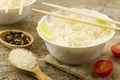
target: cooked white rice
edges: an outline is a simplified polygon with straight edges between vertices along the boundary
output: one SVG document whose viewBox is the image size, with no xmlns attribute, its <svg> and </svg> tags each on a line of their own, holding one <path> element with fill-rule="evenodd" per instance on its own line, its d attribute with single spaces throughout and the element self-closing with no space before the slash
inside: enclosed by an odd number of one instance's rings
<svg viewBox="0 0 120 80">
<path fill-rule="evenodd" d="M 17 49 L 13 49 L 9 54 L 9 55 L 8 59 L 14 64 L 18 67 L 26 70 L 29 70 L 35 67 L 37 63 L 37 60 L 35 56 L 29 51 L 23 50 L 25 49 L 15 48 Z"/>
<path fill-rule="evenodd" d="M 78 23 L 62 19 L 54 17 L 50 17 L 50 19 L 46 23 L 52 33 L 56 39 L 52 41 L 54 42 L 54 43 L 65 46 L 79 47 L 82 46 L 88 46 L 100 43 L 101 42 L 106 39 L 109 35 L 110 34 L 110 30 L 108 29 L 97 27 L 89 25 L 81 24 L 83 23 Z M 75 18 L 76 19 L 81 19 L 93 22 L 95 22 L 95 19 L 89 18 L 83 16 L 79 16 L 74 14 L 68 16 Z"/>
<path fill-rule="evenodd" d="M 5 9 L 6 9 L 9 1 L 11 1 L 10 8 L 15 8 L 20 7 L 21 3 L 22 0 L 0 0 L 0 8 Z M 25 5 L 31 2 L 33 0 L 23 0 L 26 2 L 24 3 Z"/>
</svg>

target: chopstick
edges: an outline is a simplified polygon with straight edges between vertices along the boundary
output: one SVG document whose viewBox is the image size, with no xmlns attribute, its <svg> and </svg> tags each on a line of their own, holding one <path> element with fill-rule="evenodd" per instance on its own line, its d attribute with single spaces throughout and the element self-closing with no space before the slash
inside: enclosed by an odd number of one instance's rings
<svg viewBox="0 0 120 80">
<path fill-rule="evenodd" d="M 74 10 L 73 10 L 69 8 L 57 5 L 49 3 L 43 2 L 42 3 L 42 4 L 52 7 L 62 10 L 67 11 L 81 15 L 89 17 L 98 19 L 110 22 L 111 23 L 120 25 L 120 22 L 118 21 L 105 19 L 98 17 L 85 13 Z"/>
<path fill-rule="evenodd" d="M 11 4 L 11 0 L 8 0 L 8 3 L 5 11 L 6 15 L 9 11 L 10 6 Z"/>
<path fill-rule="evenodd" d="M 23 11 L 24 4 L 24 0 L 21 0 L 20 10 L 19 11 L 19 15 L 21 15 Z M 8 0 L 8 1 L 7 7 L 5 12 L 6 14 L 10 11 L 9 10 L 11 4 L 11 0 Z"/>
<path fill-rule="evenodd" d="M 49 16 L 53 16 L 64 19 L 76 22 L 79 22 L 84 24 L 91 25 L 98 27 L 106 28 L 115 30 L 120 31 L 120 28 L 116 27 L 112 27 L 105 25 L 95 23 L 83 20 L 71 18 L 69 17 L 57 14 L 56 14 L 42 10 L 36 9 L 33 8 L 32 10 L 39 13 L 43 13 L 49 15 Z"/>
<path fill-rule="evenodd" d="M 19 11 L 19 15 L 21 15 L 23 11 L 24 4 L 24 0 L 21 0 L 20 10 Z"/>
</svg>

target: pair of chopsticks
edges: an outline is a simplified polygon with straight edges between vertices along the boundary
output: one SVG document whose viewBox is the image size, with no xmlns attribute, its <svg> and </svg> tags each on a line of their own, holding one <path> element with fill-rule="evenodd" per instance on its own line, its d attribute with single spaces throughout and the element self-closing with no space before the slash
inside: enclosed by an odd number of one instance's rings
<svg viewBox="0 0 120 80">
<path fill-rule="evenodd" d="M 48 15 L 57 17 L 62 18 L 64 19 L 73 21 L 82 23 L 95 26 L 98 27 L 100 27 L 107 28 L 115 30 L 120 31 L 120 28 L 118 27 L 111 27 L 106 25 L 100 24 L 95 23 L 83 20 L 71 18 L 69 17 L 57 14 L 56 14 L 49 12 L 37 9 L 32 9 L 33 11 L 43 13 Z M 103 19 L 92 15 L 81 12 L 74 10 L 72 10 L 68 8 L 57 5 L 49 3 L 43 2 L 42 3 L 42 4 L 52 7 L 62 10 L 67 11 L 81 15 L 89 17 L 98 19 L 109 22 L 110 23 L 116 24 L 120 25 L 120 22 L 112 20 Z"/>
<path fill-rule="evenodd" d="M 21 15 L 23 11 L 24 4 L 24 0 L 21 0 L 20 8 L 19 11 L 19 15 Z M 7 7 L 5 13 L 7 14 L 9 11 L 11 4 L 12 6 L 12 1 L 10 0 L 8 0 L 7 5 Z"/>
</svg>

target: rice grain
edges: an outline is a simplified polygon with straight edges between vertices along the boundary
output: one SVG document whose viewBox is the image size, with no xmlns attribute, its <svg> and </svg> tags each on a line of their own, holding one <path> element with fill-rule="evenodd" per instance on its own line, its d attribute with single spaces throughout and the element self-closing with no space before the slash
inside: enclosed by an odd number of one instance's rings
<svg viewBox="0 0 120 80">
<path fill-rule="evenodd" d="M 18 67 L 26 70 L 30 70 L 35 67 L 37 63 L 37 59 L 32 53 L 32 52 L 22 49 L 18 48 L 15 49 L 14 49 L 9 53 L 9 57 L 8 58 L 11 62 L 11 63 L 16 65 Z"/>
</svg>

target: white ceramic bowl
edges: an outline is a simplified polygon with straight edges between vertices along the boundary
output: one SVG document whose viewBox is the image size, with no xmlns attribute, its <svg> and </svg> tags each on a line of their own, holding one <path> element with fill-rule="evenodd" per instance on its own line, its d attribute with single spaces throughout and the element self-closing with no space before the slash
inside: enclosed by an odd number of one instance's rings
<svg viewBox="0 0 120 80">
<path fill-rule="evenodd" d="M 9 10 L 8 14 L 5 14 L 5 9 L 1 9 L 0 7 L 0 24 L 2 25 L 6 25 L 15 23 L 20 21 L 24 19 L 30 12 L 32 8 L 34 3 L 36 0 L 32 0 L 30 3 L 25 5 L 23 11 L 22 15 L 19 15 L 19 8 L 14 8 Z"/>
<path fill-rule="evenodd" d="M 90 46 L 86 47 L 71 47 L 61 46 L 52 42 L 49 41 L 44 38 L 41 34 L 38 28 L 39 28 L 39 25 L 43 22 L 47 21 L 48 17 L 49 16 L 45 16 L 38 22 L 37 31 L 40 37 L 44 40 L 47 47 L 52 56 L 56 58 L 58 60 L 64 63 L 72 65 L 78 65 L 86 62 L 90 62 L 97 58 L 99 56 L 108 40 L 109 40 L 114 36 L 115 32 L 116 31 L 112 30 L 108 38 L 100 43 Z M 105 15 L 93 10 L 84 9 L 80 9 L 72 8 L 77 10 L 80 11 L 84 12 L 94 15 L 99 16 L 101 17 L 111 19 L 109 18 Z M 61 11 L 58 11 L 54 13 L 58 13 Z M 115 25 L 114 26 L 115 28 Z"/>
</svg>

